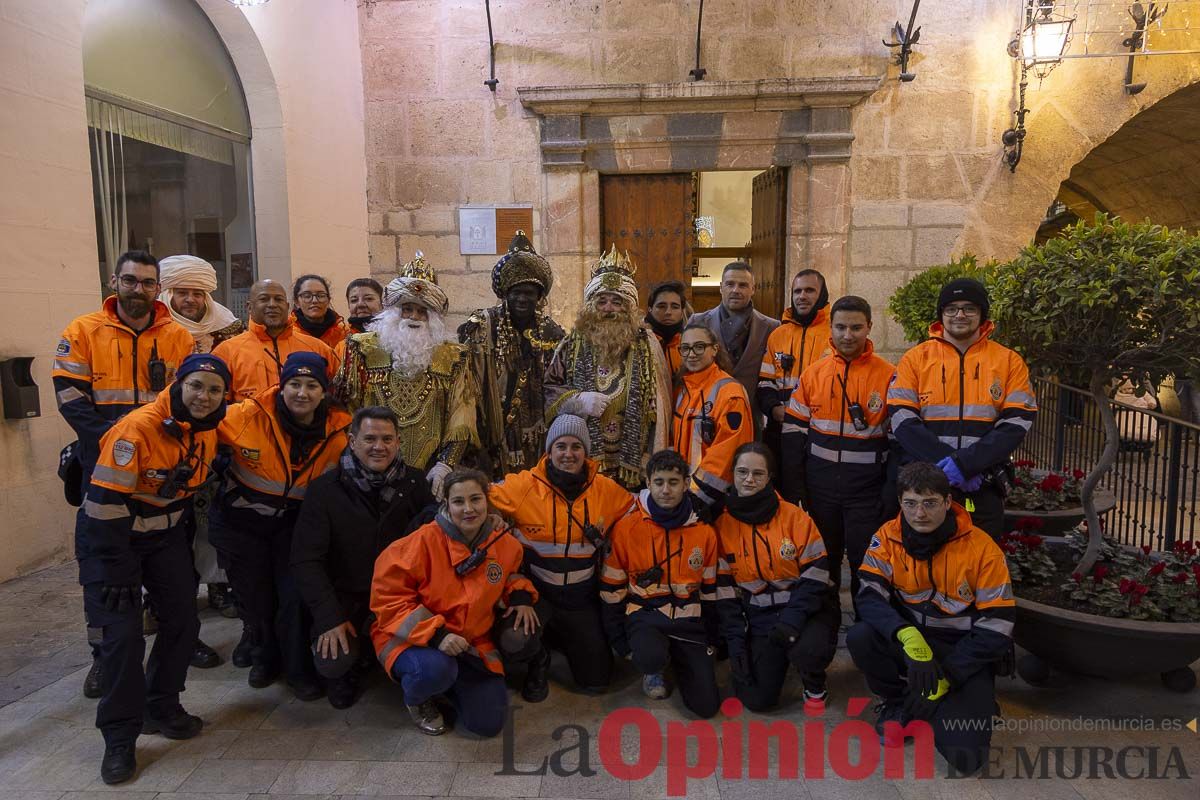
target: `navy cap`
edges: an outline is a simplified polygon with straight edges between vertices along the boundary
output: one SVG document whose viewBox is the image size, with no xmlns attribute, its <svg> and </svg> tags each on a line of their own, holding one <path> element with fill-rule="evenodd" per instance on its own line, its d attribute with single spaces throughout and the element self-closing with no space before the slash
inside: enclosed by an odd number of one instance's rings
<svg viewBox="0 0 1200 800">
<path fill-rule="evenodd" d="M 280 378 L 280 387 L 295 377 L 310 377 L 317 381 L 324 390 L 328 388 L 328 377 L 327 373 L 328 363 L 325 358 L 316 353 L 308 351 L 299 351 L 289 355 L 283 365 Z"/>
</svg>

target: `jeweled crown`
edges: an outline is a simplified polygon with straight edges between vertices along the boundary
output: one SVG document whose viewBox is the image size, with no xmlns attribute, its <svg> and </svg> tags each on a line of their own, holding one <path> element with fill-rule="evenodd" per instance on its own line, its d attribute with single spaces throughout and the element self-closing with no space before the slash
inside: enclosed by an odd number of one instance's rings
<svg viewBox="0 0 1200 800">
<path fill-rule="evenodd" d="M 398 272 L 398 277 L 420 279 L 436 284 L 437 280 L 435 270 L 425 259 L 422 251 L 417 250 L 413 259 L 402 266 Z"/>
<path fill-rule="evenodd" d="M 592 277 L 605 273 L 619 273 L 632 277 L 636 274 L 637 266 L 632 260 L 627 251 L 623 253 L 618 251 L 614 242 L 608 252 L 602 254 L 599 260 L 593 264 L 591 272 Z"/>
</svg>

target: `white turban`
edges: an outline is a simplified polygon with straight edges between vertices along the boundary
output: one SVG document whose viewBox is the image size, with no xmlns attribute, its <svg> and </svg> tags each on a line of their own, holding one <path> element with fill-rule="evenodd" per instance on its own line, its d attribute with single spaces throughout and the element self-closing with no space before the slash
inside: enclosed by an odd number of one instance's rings
<svg viewBox="0 0 1200 800">
<path fill-rule="evenodd" d="M 394 279 L 387 285 L 383 302 L 384 308 L 393 308 L 405 303 L 417 303 L 444 316 L 448 309 L 448 298 L 444 290 L 435 283 L 421 278 L 405 277 L 401 276 Z"/>
<path fill-rule="evenodd" d="M 238 321 L 236 316 L 228 309 L 214 300 L 210 292 L 217 290 L 217 277 L 215 268 L 206 260 L 190 255 L 175 255 L 159 260 L 161 294 L 158 299 L 167 305 L 175 321 L 184 327 L 195 338 L 197 352 L 210 352 L 212 347 L 212 334 L 228 327 Z M 204 317 L 197 323 L 177 313 L 171 305 L 173 290 L 178 289 L 200 289 L 206 293 L 206 309 Z"/>
<path fill-rule="evenodd" d="M 637 308 L 639 304 L 637 287 L 632 277 L 623 272 L 615 271 L 608 271 L 597 274 L 589 280 L 585 287 L 584 293 L 585 301 L 590 302 L 601 293 L 610 292 L 623 297 L 631 309 Z"/>
</svg>

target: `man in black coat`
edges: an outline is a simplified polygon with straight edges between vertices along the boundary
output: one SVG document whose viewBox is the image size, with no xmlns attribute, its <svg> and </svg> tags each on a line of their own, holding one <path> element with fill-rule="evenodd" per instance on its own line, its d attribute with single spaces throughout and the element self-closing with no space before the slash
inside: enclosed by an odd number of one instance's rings
<svg viewBox="0 0 1200 800">
<path fill-rule="evenodd" d="M 358 639 L 369 637 L 369 595 L 375 560 L 392 542 L 408 534 L 424 521 L 436 503 L 421 470 L 405 464 L 399 455 L 398 420 L 390 408 L 362 407 L 354 415 L 349 432 L 349 442 L 337 468 L 315 479 L 309 486 L 294 529 L 291 562 L 298 588 L 313 616 L 313 647 L 316 670 L 328 680 L 327 695 L 334 708 L 348 708 L 357 699 L 361 674 L 374 658 L 369 638 L 361 646 Z"/>
</svg>

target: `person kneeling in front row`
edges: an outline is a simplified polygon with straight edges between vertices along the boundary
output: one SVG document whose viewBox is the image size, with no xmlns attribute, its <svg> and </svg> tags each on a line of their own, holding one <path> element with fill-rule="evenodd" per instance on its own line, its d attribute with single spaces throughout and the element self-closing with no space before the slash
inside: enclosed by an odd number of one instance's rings
<svg viewBox="0 0 1200 800">
<path fill-rule="evenodd" d="M 476 469 L 453 469 L 443 484 L 445 500 L 435 520 L 389 546 L 376 562 L 371 591 L 371 610 L 377 617 L 370 632 L 378 658 L 394 681 L 400 683 L 410 715 L 423 734 L 440 735 L 448 729 L 433 697 L 443 694 L 452 702 L 462 728 L 488 738 L 501 732 L 507 713 L 508 699 L 501 656 L 518 662 L 542 651 L 534 605 L 538 591 L 520 571 L 523 548 L 501 521 L 488 513 L 488 479 Z M 496 626 L 498 616 L 516 624 Z M 493 628 L 503 628 L 497 642 L 493 641 Z"/>
<path fill-rule="evenodd" d="M 885 746 L 901 746 L 908 722 L 927 719 L 932 726 L 935 747 L 960 774 L 971 774 L 983 765 L 991 738 L 991 719 L 997 711 L 994 682 L 997 666 L 1011 648 L 1015 608 L 1008 569 L 1001 550 L 986 532 L 974 526 L 968 513 L 951 499 L 951 485 L 941 468 L 920 461 L 901 468 L 897 482 L 902 515 L 882 526 L 869 543 L 859 574 L 861 586 L 857 604 L 863 621 L 851 627 L 846 642 L 856 665 L 863 672 L 872 691 L 881 699 L 876 727 Z"/>
<path fill-rule="evenodd" d="M 652 699 L 663 699 L 669 694 L 663 674 L 669 662 L 673 667 L 685 706 L 702 718 L 711 718 L 718 711 L 721 700 L 716 682 L 713 652 L 703 614 L 714 614 L 718 574 L 718 550 L 716 533 L 711 526 L 700 521 L 693 510 L 693 500 L 687 489 L 691 474 L 686 461 L 674 450 L 661 450 L 650 456 L 645 469 L 649 488 L 641 492 L 637 507 L 618 521 L 611 535 L 611 550 L 606 559 L 600 581 L 605 627 L 612 647 L 620 656 L 631 657 L 634 665 L 643 676 L 642 691 Z"/>
</svg>

